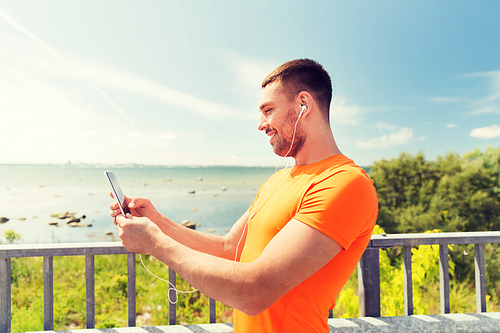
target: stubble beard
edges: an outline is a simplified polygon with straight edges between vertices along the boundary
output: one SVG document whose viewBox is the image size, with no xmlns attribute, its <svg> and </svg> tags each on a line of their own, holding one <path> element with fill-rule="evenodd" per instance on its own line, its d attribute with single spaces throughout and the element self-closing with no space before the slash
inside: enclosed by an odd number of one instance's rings
<svg viewBox="0 0 500 333">
<path fill-rule="evenodd" d="M 294 113 L 290 111 L 282 128 L 282 133 L 276 133 L 276 141 L 273 146 L 273 150 L 276 155 L 283 157 L 294 157 L 298 154 L 302 147 L 305 141 L 306 136 L 299 124 L 297 126 L 294 141 L 292 147 L 292 140 L 295 127 L 298 117 Z"/>
</svg>

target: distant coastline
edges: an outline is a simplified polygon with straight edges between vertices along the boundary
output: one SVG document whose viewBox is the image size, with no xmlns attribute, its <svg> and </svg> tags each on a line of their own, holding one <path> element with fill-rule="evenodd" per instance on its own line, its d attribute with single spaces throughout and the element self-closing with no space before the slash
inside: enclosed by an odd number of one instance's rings
<svg viewBox="0 0 500 333">
<path fill-rule="evenodd" d="M 0 240 L 6 230 L 12 230 L 21 235 L 20 243 L 84 242 L 111 239 L 118 240 L 115 227 L 111 221 L 108 208 L 112 200 L 108 195 L 109 187 L 103 175 L 103 170 L 114 170 L 125 193 L 132 196 L 149 197 L 161 212 L 177 221 L 190 220 L 200 225 L 199 230 L 223 234 L 249 207 L 260 186 L 274 171 L 274 167 L 186 166 L 177 166 L 80 164 L 0 164 L 0 199 L 4 204 L 0 210 L 0 216 L 10 219 L 4 223 L 0 223 Z M 54 217 L 62 214 L 75 215 L 71 218 L 61 219 Z M 81 220 L 69 222 L 74 218 Z"/>
</svg>

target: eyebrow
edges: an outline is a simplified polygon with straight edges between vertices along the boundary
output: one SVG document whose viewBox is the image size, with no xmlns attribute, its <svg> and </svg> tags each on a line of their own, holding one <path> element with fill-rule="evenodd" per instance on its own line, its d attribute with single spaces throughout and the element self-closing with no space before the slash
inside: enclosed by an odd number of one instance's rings
<svg viewBox="0 0 500 333">
<path fill-rule="evenodd" d="M 270 102 L 266 102 L 262 104 L 259 106 L 259 112 L 260 112 L 264 109 L 270 104 L 272 103 Z"/>
</svg>

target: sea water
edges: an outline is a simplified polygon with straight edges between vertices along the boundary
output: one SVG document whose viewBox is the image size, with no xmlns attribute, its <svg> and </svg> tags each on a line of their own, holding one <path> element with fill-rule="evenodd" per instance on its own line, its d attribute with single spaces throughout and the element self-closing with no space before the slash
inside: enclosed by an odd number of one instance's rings
<svg viewBox="0 0 500 333">
<path fill-rule="evenodd" d="M 236 220 L 248 209 L 262 183 L 273 174 L 275 169 L 271 167 L 191 167 L 141 166 L 137 165 L 123 166 L 61 165 L 0 165 L 0 217 L 7 217 L 9 221 L 0 225 L 0 241 L 6 244 L 5 231 L 10 230 L 22 236 L 18 243 L 88 242 L 96 241 L 119 240 L 117 231 L 110 215 L 109 205 L 114 200 L 109 197 L 110 188 L 103 174 L 104 171 L 114 171 L 124 193 L 133 197 L 144 197 L 151 200 L 159 212 L 178 222 L 189 220 L 199 224 L 198 231 L 225 235 Z M 68 219 L 62 220 L 50 215 L 66 212 L 75 213 L 75 218 L 81 218 L 81 227 L 72 227 L 66 223 Z M 58 222 L 58 226 L 49 225 L 50 222 Z"/>
</svg>

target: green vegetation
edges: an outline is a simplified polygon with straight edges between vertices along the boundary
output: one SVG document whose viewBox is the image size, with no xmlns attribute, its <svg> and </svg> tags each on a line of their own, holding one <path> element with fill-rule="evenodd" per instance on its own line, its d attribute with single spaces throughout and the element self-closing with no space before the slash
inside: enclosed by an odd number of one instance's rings
<svg viewBox="0 0 500 333">
<path fill-rule="evenodd" d="M 374 181 L 380 204 L 376 233 L 384 232 L 391 233 L 491 231 L 500 230 L 500 149 L 488 148 L 484 151 L 478 150 L 460 156 L 455 153 L 450 153 L 433 161 L 426 161 L 422 153 L 414 155 L 403 153 L 397 158 L 378 161 L 371 166 L 369 175 Z M 414 310 L 416 314 L 440 314 L 439 291 L 438 246 L 420 246 L 412 249 L 413 286 L 414 294 Z M 450 246 L 450 300 L 452 312 L 475 312 L 474 244 Z M 403 281 L 401 247 L 381 251 L 380 255 L 381 273 L 381 294 L 382 316 L 401 315 L 403 311 Z M 498 311 L 500 303 L 500 246 L 496 244 L 485 244 L 486 276 L 488 300 L 487 311 Z M 353 276 L 339 296 L 336 315 L 350 317 L 357 315 L 357 280 Z"/>
<path fill-rule="evenodd" d="M 414 314 L 440 314 L 439 265 L 439 248 L 436 244 L 427 246 L 420 246 L 412 248 L 413 303 L 414 307 Z M 404 315 L 404 286 L 402 262 L 398 260 L 394 263 L 390 256 L 391 250 L 380 250 L 381 316 L 399 316 Z M 452 313 L 476 313 L 476 298 L 474 280 L 459 281 L 455 275 L 456 265 L 449 256 L 450 288 L 450 304 Z M 337 298 L 337 305 L 334 311 L 334 317 L 350 318 L 359 316 L 358 297 L 357 271 L 356 270 Z M 500 307 L 498 290 L 488 288 L 487 305 L 488 311 L 499 311 Z M 373 234 L 379 234 L 385 231 L 377 225 Z M 456 251 L 456 246 L 449 246 L 449 253 Z M 426 232 L 440 232 L 438 229 Z"/>
<path fill-rule="evenodd" d="M 12 332 L 43 331 L 43 258 L 12 258 Z M 123 327 L 128 326 L 127 309 L 127 259 L 125 255 L 95 256 L 96 328 Z M 81 255 L 71 257 L 54 257 L 54 325 L 56 330 L 85 328 L 85 258 Z M 168 325 L 168 284 L 152 276 L 142 266 L 136 255 L 136 292 L 137 326 Z M 208 323 L 208 298 L 199 292 L 185 294 L 179 293 L 177 308 L 177 324 L 191 324 Z M 162 278 L 168 278 L 168 268 L 152 257 L 143 256 L 144 262 L 153 273 Z M 231 322 L 232 309 L 217 303 L 217 322 Z M 194 289 L 178 277 L 176 289 L 184 291 Z"/>
<path fill-rule="evenodd" d="M 6 241 L 8 244 L 12 244 L 19 240 L 20 240 L 20 235 L 16 233 L 12 230 L 8 230 L 4 232 L 4 237 Z M 0 242 L 1 245 L 3 243 L 1 239 Z"/>
<path fill-rule="evenodd" d="M 380 204 L 380 211 L 377 223 L 389 233 L 400 233 L 423 232 L 427 230 L 439 229 L 445 232 L 464 231 L 485 231 L 500 230 L 500 149 L 489 148 L 484 152 L 477 150 L 463 156 L 453 153 L 449 153 L 444 157 L 438 157 L 436 161 L 426 161 L 421 153 L 414 156 L 403 152 L 397 159 L 383 160 L 374 163 L 370 170 L 370 176 L 375 182 Z"/>
<path fill-rule="evenodd" d="M 380 210 L 377 222 L 387 233 L 413 233 L 437 229 L 447 232 L 491 231 L 500 230 L 500 148 L 494 149 L 490 147 L 483 152 L 479 149 L 461 156 L 455 153 L 449 153 L 444 157 L 438 157 L 436 161 L 426 161 L 421 153 L 414 156 L 403 152 L 398 158 L 376 162 L 370 169 L 370 177 L 374 180 L 380 204 Z M 456 266 L 455 279 L 462 282 L 474 281 L 474 245 L 456 246 L 450 253 Z M 494 290 L 496 295 L 500 295 L 500 249 L 498 245 L 486 244 L 485 251 L 487 270 L 487 290 Z M 388 252 L 392 265 L 396 264 L 397 248 Z"/>
<path fill-rule="evenodd" d="M 421 153 L 414 155 L 403 153 L 398 158 L 376 162 L 370 169 L 370 177 L 374 180 L 380 203 L 380 212 L 375 233 L 394 233 L 476 231 L 500 230 L 500 149 L 489 148 L 484 152 L 477 150 L 462 156 L 451 152 L 435 161 L 426 161 Z M 42 258 L 17 258 L 12 260 L 12 332 L 43 331 L 43 303 Z M 95 264 L 96 280 L 96 328 L 127 326 L 127 277 L 125 256 L 96 256 Z M 85 286 L 84 257 L 54 257 L 55 330 L 85 327 Z M 413 272 L 414 314 L 440 314 L 439 291 L 438 246 L 420 246 L 412 248 L 413 260 Z M 470 313 L 476 311 L 474 276 L 474 245 L 461 246 L 455 245 L 449 247 L 450 259 L 450 295 L 451 313 Z M 143 269 L 137 256 L 137 326 L 168 325 L 168 284 L 156 279 Z M 381 280 L 381 312 L 383 316 L 403 315 L 403 278 L 401 248 L 380 250 Z M 496 244 L 486 244 L 485 249 L 488 311 L 500 311 L 500 247 Z M 208 323 L 208 298 L 196 292 L 188 294 L 180 294 L 177 306 L 177 322 L 181 324 Z M 357 274 L 356 270 L 337 299 L 337 305 L 333 312 L 335 317 L 358 317 Z M 152 257 L 144 257 L 145 263 L 152 272 L 161 277 L 168 277 L 168 268 Z M 217 322 L 232 322 L 232 309 L 218 303 Z M 7 232 L 4 236 L 8 244 L 20 239 L 14 232 Z M 191 290 L 190 286 L 178 277 L 177 285 L 179 290 Z"/>
</svg>

